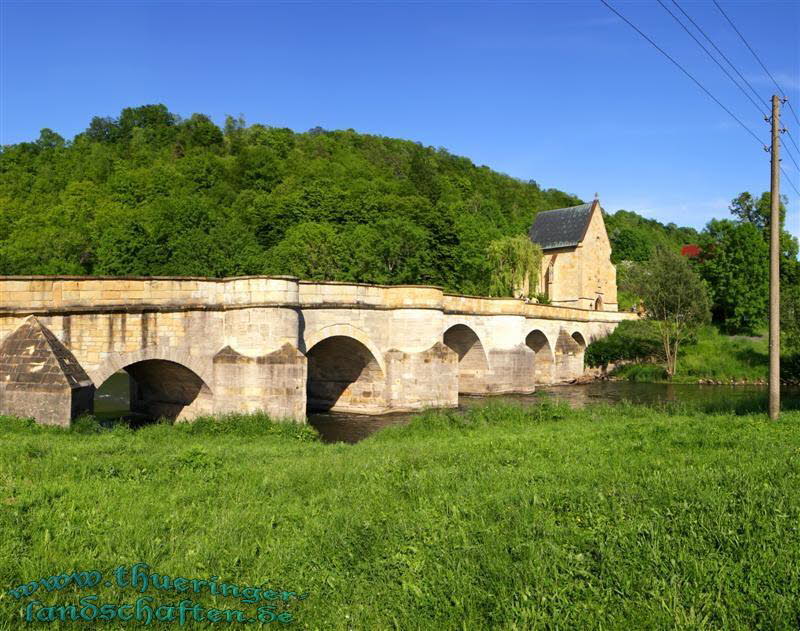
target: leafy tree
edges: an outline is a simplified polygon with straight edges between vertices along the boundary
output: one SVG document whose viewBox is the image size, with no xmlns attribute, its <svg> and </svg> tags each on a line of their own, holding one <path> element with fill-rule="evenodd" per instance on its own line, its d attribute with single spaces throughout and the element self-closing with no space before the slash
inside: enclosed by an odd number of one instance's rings
<svg viewBox="0 0 800 631">
<path fill-rule="evenodd" d="M 222 146 L 224 142 L 224 134 L 206 115 L 195 113 L 189 119 L 182 122 L 178 125 L 177 137 L 178 141 L 184 149 L 193 147 L 212 148 L 218 148 Z"/>
<path fill-rule="evenodd" d="M 121 137 L 121 131 L 119 125 L 116 120 L 109 117 L 93 117 L 88 128 L 85 132 L 86 137 L 92 141 L 106 143 L 114 143 Z"/>
<path fill-rule="evenodd" d="M 502 238 L 491 242 L 487 249 L 487 257 L 490 268 L 490 295 L 501 296 L 521 295 L 527 297 L 536 293 L 542 257 L 541 247 L 531 242 L 527 235 L 517 235 Z"/>
<path fill-rule="evenodd" d="M 283 170 L 280 158 L 271 147 L 262 145 L 243 146 L 237 150 L 235 173 L 238 177 L 239 185 L 246 190 L 256 190 L 269 192 L 273 190 L 281 180 Z"/>
<path fill-rule="evenodd" d="M 63 148 L 65 144 L 64 138 L 55 132 L 48 128 L 45 128 L 40 131 L 39 139 L 35 143 L 41 148 L 46 149 Z"/>
<path fill-rule="evenodd" d="M 351 254 L 351 278 L 370 282 L 385 283 L 415 283 L 427 268 L 428 250 L 430 238 L 427 231 L 402 218 L 390 218 L 376 222 L 373 226 L 355 225 L 348 234 L 349 246 L 344 246 Z"/>
<path fill-rule="evenodd" d="M 752 224 L 763 236 L 765 240 L 769 243 L 771 208 L 771 195 L 768 191 L 762 193 L 758 200 L 750 192 L 743 192 L 732 201 L 729 207 L 730 212 L 741 222 Z M 781 228 L 780 245 L 782 258 L 788 260 L 795 260 L 798 254 L 798 240 L 782 228 L 785 224 L 787 197 L 782 195 L 779 204 L 779 224 Z"/>
<path fill-rule="evenodd" d="M 707 226 L 701 241 L 703 257 L 699 266 L 700 273 L 710 286 L 712 293 L 714 320 L 729 332 L 752 333 L 765 324 L 766 319 L 769 285 L 769 248 L 758 228 L 751 222 L 735 222 L 728 220 L 712 220 Z"/>
<path fill-rule="evenodd" d="M 692 337 L 699 326 L 708 322 L 710 318 L 710 301 L 705 283 L 682 256 L 669 249 L 658 248 L 653 257 L 647 264 L 640 264 L 631 271 L 631 284 L 637 295 L 642 296 L 648 318 L 654 321 L 661 340 L 667 375 L 671 377 L 676 370 L 680 345 Z"/>
<path fill-rule="evenodd" d="M 436 171 L 433 160 L 427 155 L 422 148 L 413 152 L 410 164 L 409 174 L 409 178 L 417 190 L 427 197 L 433 204 L 438 200 L 440 193 L 440 187 L 437 180 Z"/>
<path fill-rule="evenodd" d="M 132 136 L 134 129 L 143 129 L 153 144 L 160 146 L 170 141 L 174 136 L 174 128 L 179 119 L 176 115 L 169 112 L 164 104 L 155 104 L 123 109 L 118 121 L 119 130 L 122 137 L 128 139 Z"/>
<path fill-rule="evenodd" d="M 341 246 L 339 263 L 341 270 L 337 280 L 384 284 L 399 282 L 387 278 L 378 255 L 376 247 L 383 235 L 374 226 L 362 224 L 353 224 L 344 227 L 338 232 L 339 242 Z"/>
<path fill-rule="evenodd" d="M 342 249 L 340 239 L 334 227 L 330 224 L 309 222 L 299 224 L 290 228 L 283 239 L 268 252 L 267 272 L 274 274 L 288 274 L 311 280 L 336 280 L 341 278 Z"/>
<path fill-rule="evenodd" d="M 651 257 L 653 249 L 653 244 L 645 231 L 631 228 L 618 228 L 610 235 L 610 239 L 612 248 L 612 262 L 617 263 L 623 261 L 627 261 L 642 262 L 647 260 Z"/>
<path fill-rule="evenodd" d="M 247 127 L 243 116 L 235 117 L 228 115 L 225 120 L 223 131 L 225 140 L 232 155 L 236 155 L 246 145 Z"/>
<path fill-rule="evenodd" d="M 771 206 L 771 198 L 770 193 L 764 192 L 757 200 L 750 192 L 744 192 L 731 201 L 729 208 L 731 214 L 735 216 L 739 221 L 752 224 L 761 232 L 766 232 L 770 222 Z M 781 203 L 781 223 L 785 215 L 785 208 Z"/>
<path fill-rule="evenodd" d="M 99 238 L 96 247 L 96 264 L 93 270 L 99 275 L 147 275 L 150 271 L 154 262 L 152 256 L 157 254 L 150 237 L 142 224 L 133 218 L 129 221 L 121 217 L 105 227 Z"/>
<path fill-rule="evenodd" d="M 672 224 L 663 225 L 656 220 L 648 219 L 630 211 L 624 210 L 619 210 L 615 213 L 605 215 L 604 218 L 612 249 L 612 262 L 631 261 L 640 262 L 649 260 L 657 247 L 668 248 L 678 252 L 683 245 L 697 242 L 698 236 L 697 231 L 691 228 L 682 228 Z"/>
</svg>

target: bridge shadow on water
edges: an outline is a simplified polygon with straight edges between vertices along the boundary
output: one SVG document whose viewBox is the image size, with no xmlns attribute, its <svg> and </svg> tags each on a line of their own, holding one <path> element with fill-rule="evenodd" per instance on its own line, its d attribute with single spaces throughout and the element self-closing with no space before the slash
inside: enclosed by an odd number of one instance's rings
<svg viewBox="0 0 800 631">
<path fill-rule="evenodd" d="M 110 429 L 116 426 L 124 426 L 134 430 L 158 422 L 156 418 L 140 412 L 130 411 L 130 376 L 124 372 L 118 372 L 107 379 L 95 393 L 95 404 L 94 416 L 102 427 Z"/>
</svg>

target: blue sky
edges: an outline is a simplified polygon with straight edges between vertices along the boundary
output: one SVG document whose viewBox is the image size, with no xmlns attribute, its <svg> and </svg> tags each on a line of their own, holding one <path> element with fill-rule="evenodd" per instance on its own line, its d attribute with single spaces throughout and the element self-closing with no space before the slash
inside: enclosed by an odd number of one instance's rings
<svg viewBox="0 0 800 631">
<path fill-rule="evenodd" d="M 709 218 L 728 216 L 727 203 L 742 190 L 758 193 L 769 188 L 769 159 L 757 142 L 666 59 L 599 2 L 135 2 L 0 2 L 0 144 L 36 139 L 41 128 L 49 127 L 69 138 L 85 128 L 93 115 L 118 115 L 122 107 L 161 102 L 183 117 L 202 111 L 221 124 L 226 114 L 243 115 L 247 121 L 306 130 L 317 125 L 405 138 L 440 147 L 516 177 L 572 192 L 589 200 L 597 191 L 606 210 L 625 208 L 664 221 L 701 228 Z M 781 84 L 800 116 L 800 3 L 719 1 Z M 766 143 L 769 129 L 757 111 L 657 2 L 610 2 L 677 59 Z M 772 83 L 711 2 L 680 1 L 681 6 L 702 26 L 766 100 L 772 93 Z M 800 236 L 800 198 L 784 183 L 790 202 L 789 230 Z M 800 146 L 800 126 L 787 110 L 783 119 Z M 787 155 L 783 167 L 800 189 L 800 174 Z"/>
</svg>

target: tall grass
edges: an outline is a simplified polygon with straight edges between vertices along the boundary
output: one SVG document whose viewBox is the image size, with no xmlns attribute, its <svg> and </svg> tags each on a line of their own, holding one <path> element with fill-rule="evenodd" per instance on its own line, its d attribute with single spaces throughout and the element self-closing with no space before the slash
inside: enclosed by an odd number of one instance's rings
<svg viewBox="0 0 800 631">
<path fill-rule="evenodd" d="M 208 419 L 194 425 L 156 425 L 133 431 L 120 427 L 98 431 L 87 419 L 75 432 L 40 427 L 0 417 L 0 582 L 4 588 L 72 569 L 110 569 L 143 560 L 159 573 L 283 588 L 310 596 L 288 603 L 295 627 L 313 629 L 797 629 L 800 611 L 800 412 L 785 413 L 777 424 L 760 415 L 704 415 L 687 407 L 661 411 L 628 405 L 588 407 L 582 410 L 547 404 L 529 408 L 492 404 L 461 414 L 447 411 L 421 413 L 407 426 L 389 428 L 356 445 L 323 445 L 307 429 L 273 424 L 263 417 L 230 417 L 219 425 Z M 87 592 L 99 592 L 102 602 L 129 603 L 142 594 L 101 584 L 94 590 L 67 589 L 35 595 L 46 603 L 74 603 Z M 26 628 L 18 613 L 25 603 L 0 594 L 0 629 Z M 256 609 L 232 599 L 202 593 L 193 599 L 207 607 Z M 48 628 L 96 628 L 54 621 Z M 157 602 L 177 602 L 177 596 L 155 592 Z M 96 629 L 137 628 L 112 621 Z M 155 623 L 151 628 L 175 628 L 175 623 Z M 192 623 L 192 628 L 212 628 L 210 623 Z"/>
<path fill-rule="evenodd" d="M 679 350 L 677 371 L 672 380 L 676 383 L 694 383 L 704 380 L 718 381 L 726 383 L 746 381 L 751 383 L 765 381 L 768 377 L 768 340 L 766 334 L 751 337 L 723 335 L 715 326 L 707 326 L 700 329 L 695 343 L 683 345 Z M 613 373 L 615 377 L 622 378 L 632 381 L 662 381 L 668 379 L 662 365 L 642 363 L 622 366 Z"/>
<path fill-rule="evenodd" d="M 686 346 L 680 359 L 676 376 L 691 379 L 703 378 L 723 381 L 738 380 L 756 381 L 768 379 L 768 340 L 766 335 L 750 337 L 742 336 L 728 336 L 720 333 L 715 326 L 703 327 L 698 335 L 696 344 Z"/>
</svg>

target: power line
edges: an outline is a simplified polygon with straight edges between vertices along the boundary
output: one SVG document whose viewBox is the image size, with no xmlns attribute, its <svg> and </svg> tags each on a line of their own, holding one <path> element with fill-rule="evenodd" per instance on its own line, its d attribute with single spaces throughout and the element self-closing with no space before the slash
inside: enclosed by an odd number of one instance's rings
<svg viewBox="0 0 800 631">
<path fill-rule="evenodd" d="M 788 129 L 785 129 L 787 135 L 790 139 L 795 148 L 798 152 L 800 152 L 800 148 L 795 141 L 794 138 L 791 133 Z"/>
<path fill-rule="evenodd" d="M 785 177 L 785 179 L 792 187 L 798 195 L 800 195 L 800 191 L 794 184 L 782 166 L 781 165 L 781 170 Z"/>
<path fill-rule="evenodd" d="M 750 83 L 724 53 L 705 32 L 678 3 L 677 0 L 671 0 L 677 8 L 706 39 L 737 74 L 759 100 L 762 98 Z M 703 49 L 739 88 L 757 108 L 761 113 L 766 114 L 741 86 L 710 53 L 678 18 L 666 7 L 662 1 L 658 0 L 659 4 L 666 10 Z M 715 0 L 715 4 L 720 11 L 736 32 L 770 77 L 780 93 L 785 94 L 769 71 L 727 15 Z M 786 153 L 800 172 L 800 166 L 782 137 L 781 143 Z M 800 149 L 788 129 L 784 129 L 796 149 L 800 154 Z M 798 118 L 790 102 L 786 98 L 785 100 L 796 119 Z M 796 192 L 797 189 L 787 174 L 787 179 Z"/>
<path fill-rule="evenodd" d="M 631 22 L 620 13 L 605 0 L 601 0 L 602 3 L 631 27 L 636 31 L 662 54 L 674 64 L 712 99 L 716 103 L 725 111 L 762 146 L 766 146 L 752 130 L 748 127 L 726 107 L 707 89 L 691 74 L 678 62 L 667 53 L 650 38 Z"/>
<path fill-rule="evenodd" d="M 788 106 L 798 124 L 800 124 L 800 119 L 798 119 L 798 116 L 795 111 L 791 103 L 792 102 L 787 99 L 786 98 L 786 103 Z"/>
<path fill-rule="evenodd" d="M 785 91 L 781 89 L 776 80 L 756 53 L 719 4 L 717 0 L 713 0 L 715 5 L 731 26 L 762 67 L 774 84 L 778 92 L 785 98 Z M 794 110 L 790 103 L 789 104 L 790 110 L 800 125 L 800 120 Z"/>
<path fill-rule="evenodd" d="M 662 0 L 657 1 L 694 40 L 704 51 L 725 73 L 744 94 L 757 109 L 760 113 L 765 114 L 765 118 L 768 118 L 763 110 L 758 104 L 731 75 L 726 69 L 694 35 L 678 17 L 668 9 Z M 761 98 L 757 92 L 719 48 L 678 3 L 676 0 L 671 1 L 681 12 L 701 33 L 715 49 L 747 85 L 757 98 Z M 782 144 L 786 153 L 794 164 L 796 168 L 800 171 L 800 166 L 784 140 L 781 138 Z M 791 141 L 800 153 L 800 150 L 787 128 L 786 131 Z"/>
<path fill-rule="evenodd" d="M 767 149 L 766 145 L 760 140 L 756 134 L 726 107 L 704 86 L 678 62 L 659 46 L 649 37 L 635 25 L 612 6 L 605 0 L 600 0 L 605 6 L 632 28 L 677 67 L 699 87 L 746 131 L 765 149 Z M 800 192 L 791 180 L 781 165 L 781 170 L 792 188 L 800 195 Z"/>
<path fill-rule="evenodd" d="M 676 0 L 672 0 L 673 3 L 683 14 L 702 34 L 737 74 L 753 93 L 757 99 L 761 100 L 762 98 L 750 83 L 724 53 L 705 32 L 691 17 L 677 2 Z"/>
<path fill-rule="evenodd" d="M 784 143 L 782 137 L 781 140 L 781 144 L 783 147 L 785 152 L 790 158 L 795 165 L 799 172 L 800 170 L 800 166 L 790 151 L 785 142 Z"/>
<path fill-rule="evenodd" d="M 729 72 L 710 52 L 695 36 L 677 16 L 669 10 L 665 4 L 660 0 L 657 1 L 694 40 L 704 51 L 720 68 L 742 92 L 745 95 L 761 114 L 766 115 L 766 111 L 760 106 Z M 705 33 L 680 6 L 675 0 L 671 1 L 684 15 L 703 35 L 717 51 L 739 75 L 756 95 L 757 98 L 760 98 L 758 94 L 735 67 L 727 58 L 724 54 Z"/>
</svg>

